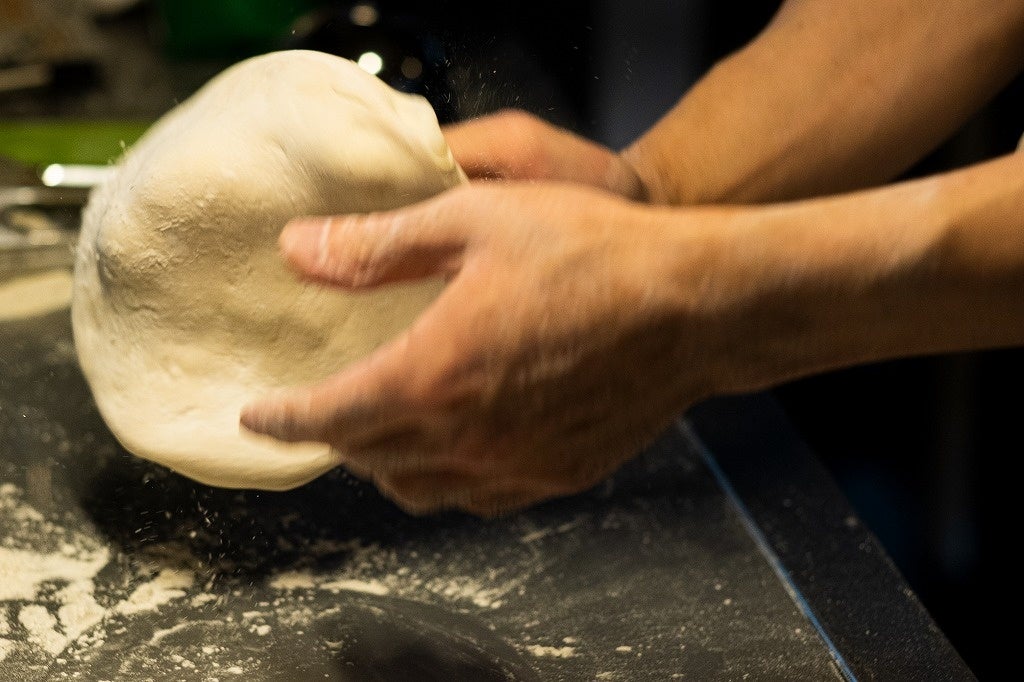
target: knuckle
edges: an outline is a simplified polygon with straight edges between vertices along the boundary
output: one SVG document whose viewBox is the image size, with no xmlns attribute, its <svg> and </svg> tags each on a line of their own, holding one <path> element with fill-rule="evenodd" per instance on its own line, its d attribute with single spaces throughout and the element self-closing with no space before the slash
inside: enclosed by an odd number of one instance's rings
<svg viewBox="0 0 1024 682">
<path fill-rule="evenodd" d="M 494 119 L 506 130 L 510 128 L 515 131 L 519 131 L 534 127 L 538 124 L 535 116 L 521 109 L 510 107 L 506 107 L 497 111 L 494 115 Z"/>
<path fill-rule="evenodd" d="M 460 391 L 464 380 L 462 371 L 452 361 L 436 360 L 429 365 L 421 365 L 421 370 L 415 377 L 411 377 L 405 388 L 410 399 L 416 404 L 441 415 L 449 415 L 456 410 Z"/>
<path fill-rule="evenodd" d="M 372 281 L 379 265 L 379 255 L 375 246 L 367 240 L 363 240 L 354 244 L 344 252 L 343 257 L 339 260 L 338 275 L 343 277 L 353 285 L 359 285 Z"/>
<path fill-rule="evenodd" d="M 535 174 L 543 175 L 550 169 L 543 141 L 547 126 L 540 118 L 521 110 L 509 109 L 498 113 L 498 119 L 502 128 L 506 133 L 506 138 L 514 140 L 515 144 L 504 146 L 508 167 L 505 172 L 515 176 L 517 171 L 528 170 Z"/>
</svg>

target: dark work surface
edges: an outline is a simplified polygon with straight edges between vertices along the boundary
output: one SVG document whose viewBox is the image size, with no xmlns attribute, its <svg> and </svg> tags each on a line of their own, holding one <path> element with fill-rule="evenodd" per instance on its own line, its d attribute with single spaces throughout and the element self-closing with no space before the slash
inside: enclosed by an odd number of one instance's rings
<svg viewBox="0 0 1024 682">
<path fill-rule="evenodd" d="M 69 559 L 103 564 L 84 580 L 46 568 L 52 576 L 2 604 L 7 653 L 0 665 L 0 678 L 49 679 L 80 674 L 86 679 L 205 679 L 217 671 L 233 670 L 249 679 L 405 679 L 384 672 L 400 670 L 418 679 L 671 679 L 673 675 L 702 679 L 838 679 L 835 663 L 826 646 L 781 583 L 685 430 L 675 428 L 607 483 L 588 493 L 491 523 L 456 514 L 420 519 L 404 515 L 372 489 L 337 472 L 288 493 L 219 490 L 202 486 L 122 452 L 102 425 L 74 361 L 66 309 L 43 317 L 0 324 L 0 425 L 2 501 L 0 560 L 16 584 L 26 582 L 24 561 L 45 567 Z M 96 621 L 73 637 L 73 608 L 90 591 Z"/>
<path fill-rule="evenodd" d="M 796 437 L 779 405 L 767 394 L 707 402 L 691 411 L 690 418 L 703 441 L 713 450 L 715 461 L 752 521 L 780 561 L 796 589 L 807 602 L 819 625 L 836 647 L 853 675 L 859 679 L 908 680 L 970 679 L 974 677 L 891 562 L 871 532 L 860 521 L 851 506 L 805 444 Z"/>
<path fill-rule="evenodd" d="M 25 567 L 11 560 L 98 562 L 86 579 L 72 580 L 58 570 L 0 605 L 0 679 L 172 679 L 297 679 L 620 679 L 842 679 L 844 666 L 863 679 L 961 679 L 970 675 L 818 467 L 787 440 L 770 440 L 775 415 L 758 402 L 731 401 L 696 409 L 693 424 L 681 422 L 607 483 L 592 491 L 491 523 L 455 514 L 418 520 L 404 515 L 374 491 L 337 471 L 289 493 L 220 490 L 202 486 L 123 452 L 100 421 L 74 359 L 66 309 L 42 317 L 0 323 L 0 571 L 11 585 L 25 582 Z M 77 633 L 74 606 L 81 610 L 83 588 L 94 606 L 86 627 Z M 839 650 L 831 652 L 814 619 L 818 619 Z M 762 532 L 784 565 L 759 543 Z M 704 450 L 694 428 L 711 444 L 714 456 Z M 715 475 L 718 460 L 729 480 Z"/>
</svg>

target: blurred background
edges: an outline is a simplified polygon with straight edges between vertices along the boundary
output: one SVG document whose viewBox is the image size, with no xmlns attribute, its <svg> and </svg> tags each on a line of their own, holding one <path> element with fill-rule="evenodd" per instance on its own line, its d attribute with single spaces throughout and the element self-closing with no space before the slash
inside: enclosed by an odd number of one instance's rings
<svg viewBox="0 0 1024 682">
<path fill-rule="evenodd" d="M 40 171 L 53 164 L 101 164 L 113 159 L 155 119 L 235 60 L 270 50 L 303 47 L 347 56 L 398 89 L 427 96 L 443 123 L 506 107 L 519 107 L 619 149 L 647 128 L 714 63 L 758 34 L 779 6 L 773 0 L 651 0 L 634 4 L 609 0 L 497 3 L 482 12 L 478 2 L 350 2 L 247 0 L 0 0 L 0 185 L 39 181 Z M 1010 462 L 1022 453 L 1019 430 L 1024 355 L 1016 349 L 882 363 L 798 381 L 774 390 L 794 425 L 834 476 L 954 645 L 980 676 L 1000 669 L 1006 656 L 984 624 L 1011 599 L 1006 593 L 1010 534 Z M 1019 78 L 950 139 L 905 175 L 911 177 L 946 170 L 1012 151 L 1024 128 L 1024 81 Z"/>
</svg>

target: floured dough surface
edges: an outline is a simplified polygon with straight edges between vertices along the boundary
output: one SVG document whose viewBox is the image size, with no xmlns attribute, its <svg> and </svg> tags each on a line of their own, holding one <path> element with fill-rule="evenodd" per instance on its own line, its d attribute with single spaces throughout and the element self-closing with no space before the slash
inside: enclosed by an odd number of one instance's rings
<svg viewBox="0 0 1024 682">
<path fill-rule="evenodd" d="M 310 480 L 336 465 L 339 457 L 324 444 L 285 444 L 241 431 L 237 421 L 242 405 L 274 389 L 320 381 L 400 332 L 440 292 L 441 282 L 429 281 L 353 294 L 299 282 L 283 263 L 276 244 L 281 229 L 291 217 L 385 210 L 424 199 L 466 181 L 445 143 L 430 105 L 421 98 L 398 93 L 348 60 L 316 52 L 292 51 L 259 56 L 231 67 L 162 119 L 125 156 L 114 175 L 94 192 L 85 210 L 76 266 L 72 310 L 75 341 L 80 363 L 105 421 L 125 448 L 206 484 L 284 490 Z"/>
</svg>

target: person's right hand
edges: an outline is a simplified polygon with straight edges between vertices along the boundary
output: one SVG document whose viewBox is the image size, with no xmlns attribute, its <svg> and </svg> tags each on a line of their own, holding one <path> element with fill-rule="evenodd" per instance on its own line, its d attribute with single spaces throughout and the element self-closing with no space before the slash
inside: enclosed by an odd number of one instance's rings
<svg viewBox="0 0 1024 682">
<path fill-rule="evenodd" d="M 637 174 L 626 160 L 610 149 L 560 128 L 524 111 L 509 109 L 445 127 L 443 131 L 456 159 L 471 179 L 530 180 L 555 180 L 585 185 L 609 191 L 629 199 L 644 200 L 647 194 Z"/>
</svg>

